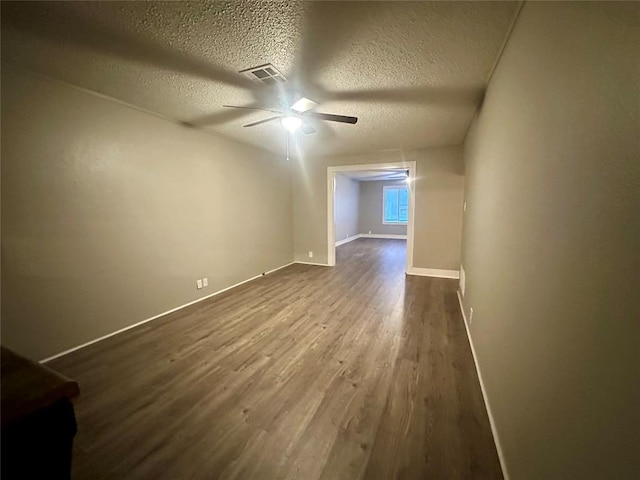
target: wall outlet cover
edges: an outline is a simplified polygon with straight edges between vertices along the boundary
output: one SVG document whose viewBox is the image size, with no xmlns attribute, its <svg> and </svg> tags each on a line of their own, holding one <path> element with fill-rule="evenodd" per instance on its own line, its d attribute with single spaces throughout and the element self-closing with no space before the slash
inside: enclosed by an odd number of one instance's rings
<svg viewBox="0 0 640 480">
<path fill-rule="evenodd" d="M 208 285 L 208 278 L 204 277 L 202 283 L 203 283 L 203 287 L 207 287 Z"/>
<path fill-rule="evenodd" d="M 308 257 L 311 258 L 313 258 L 313 252 L 311 251 L 308 252 Z"/>
<path fill-rule="evenodd" d="M 196 283 L 197 287 L 197 289 L 202 289 L 203 287 L 203 283 L 201 279 L 198 279 Z"/>
</svg>

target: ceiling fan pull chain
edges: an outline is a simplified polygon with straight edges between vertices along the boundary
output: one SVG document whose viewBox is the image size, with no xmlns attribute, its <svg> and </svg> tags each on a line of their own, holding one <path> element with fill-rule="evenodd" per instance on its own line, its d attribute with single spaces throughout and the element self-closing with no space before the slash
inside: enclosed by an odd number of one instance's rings
<svg viewBox="0 0 640 480">
<path fill-rule="evenodd" d="M 286 160 L 289 161 L 290 161 L 289 154 L 289 131 L 286 131 Z"/>
</svg>

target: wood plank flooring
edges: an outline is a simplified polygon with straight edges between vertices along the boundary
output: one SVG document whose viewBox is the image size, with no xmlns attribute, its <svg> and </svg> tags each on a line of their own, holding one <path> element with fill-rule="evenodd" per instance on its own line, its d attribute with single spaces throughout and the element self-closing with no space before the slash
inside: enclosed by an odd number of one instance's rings
<svg viewBox="0 0 640 480">
<path fill-rule="evenodd" d="M 336 268 L 296 264 L 227 292 L 50 362 L 50 366 L 78 381 L 82 393 L 75 403 L 79 430 L 74 444 L 73 479 L 436 479 L 502 479 L 500 467 L 456 296 L 457 281 L 404 275 L 405 241 L 360 239 L 337 248 Z"/>
</svg>

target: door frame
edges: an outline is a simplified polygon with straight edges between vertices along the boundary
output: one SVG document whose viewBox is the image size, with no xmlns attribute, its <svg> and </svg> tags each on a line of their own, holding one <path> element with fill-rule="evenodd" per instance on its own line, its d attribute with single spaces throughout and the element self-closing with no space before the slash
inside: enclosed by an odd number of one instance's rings
<svg viewBox="0 0 640 480">
<path fill-rule="evenodd" d="M 335 206 L 335 175 L 342 172 L 366 170 L 379 170 L 393 168 L 401 168 L 409 171 L 409 180 L 407 184 L 409 192 L 409 207 L 407 227 L 406 260 L 406 271 L 407 275 L 413 267 L 414 222 L 415 218 L 415 205 L 416 161 L 401 161 L 397 162 L 354 165 L 332 166 L 327 167 L 327 237 L 328 249 L 327 262 L 328 266 L 335 266 Z"/>
</svg>

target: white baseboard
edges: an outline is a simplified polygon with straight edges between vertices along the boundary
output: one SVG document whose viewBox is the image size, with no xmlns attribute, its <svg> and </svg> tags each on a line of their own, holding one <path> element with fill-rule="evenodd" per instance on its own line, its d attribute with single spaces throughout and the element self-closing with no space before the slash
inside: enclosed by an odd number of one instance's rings
<svg viewBox="0 0 640 480">
<path fill-rule="evenodd" d="M 457 270 L 428 269 L 426 268 L 410 267 L 407 272 L 407 274 L 412 275 L 432 277 L 442 278 L 457 279 L 459 278 L 459 271 Z"/>
<path fill-rule="evenodd" d="M 325 266 L 323 267 L 329 266 L 326 264 L 310 262 L 296 261 L 292 263 L 308 265 L 321 266 Z"/>
<path fill-rule="evenodd" d="M 39 363 L 45 363 L 73 352 L 126 331 L 184 308 L 212 297 L 258 278 L 289 266 L 296 262 L 291 262 L 289 263 L 268 271 L 245 280 L 195 300 L 166 311 L 159 314 L 136 323 L 110 333 L 82 344 L 46 358 L 39 361 Z"/>
<path fill-rule="evenodd" d="M 355 240 L 361 237 L 361 234 L 357 234 L 355 235 L 342 240 L 335 242 L 335 245 L 336 247 L 350 242 Z"/>
<path fill-rule="evenodd" d="M 369 238 L 388 239 L 407 239 L 407 235 L 385 234 L 360 234 L 360 238 Z"/>
<path fill-rule="evenodd" d="M 457 291 L 457 295 L 462 316 L 471 350 L 481 389 L 491 428 L 499 459 L 504 479 L 505 480 L 509 480 L 509 476 L 504 457 L 503 451 L 499 439 L 494 419 L 484 384 L 480 368 L 478 362 L 466 315 L 465 312 L 460 291 Z"/>
</svg>

